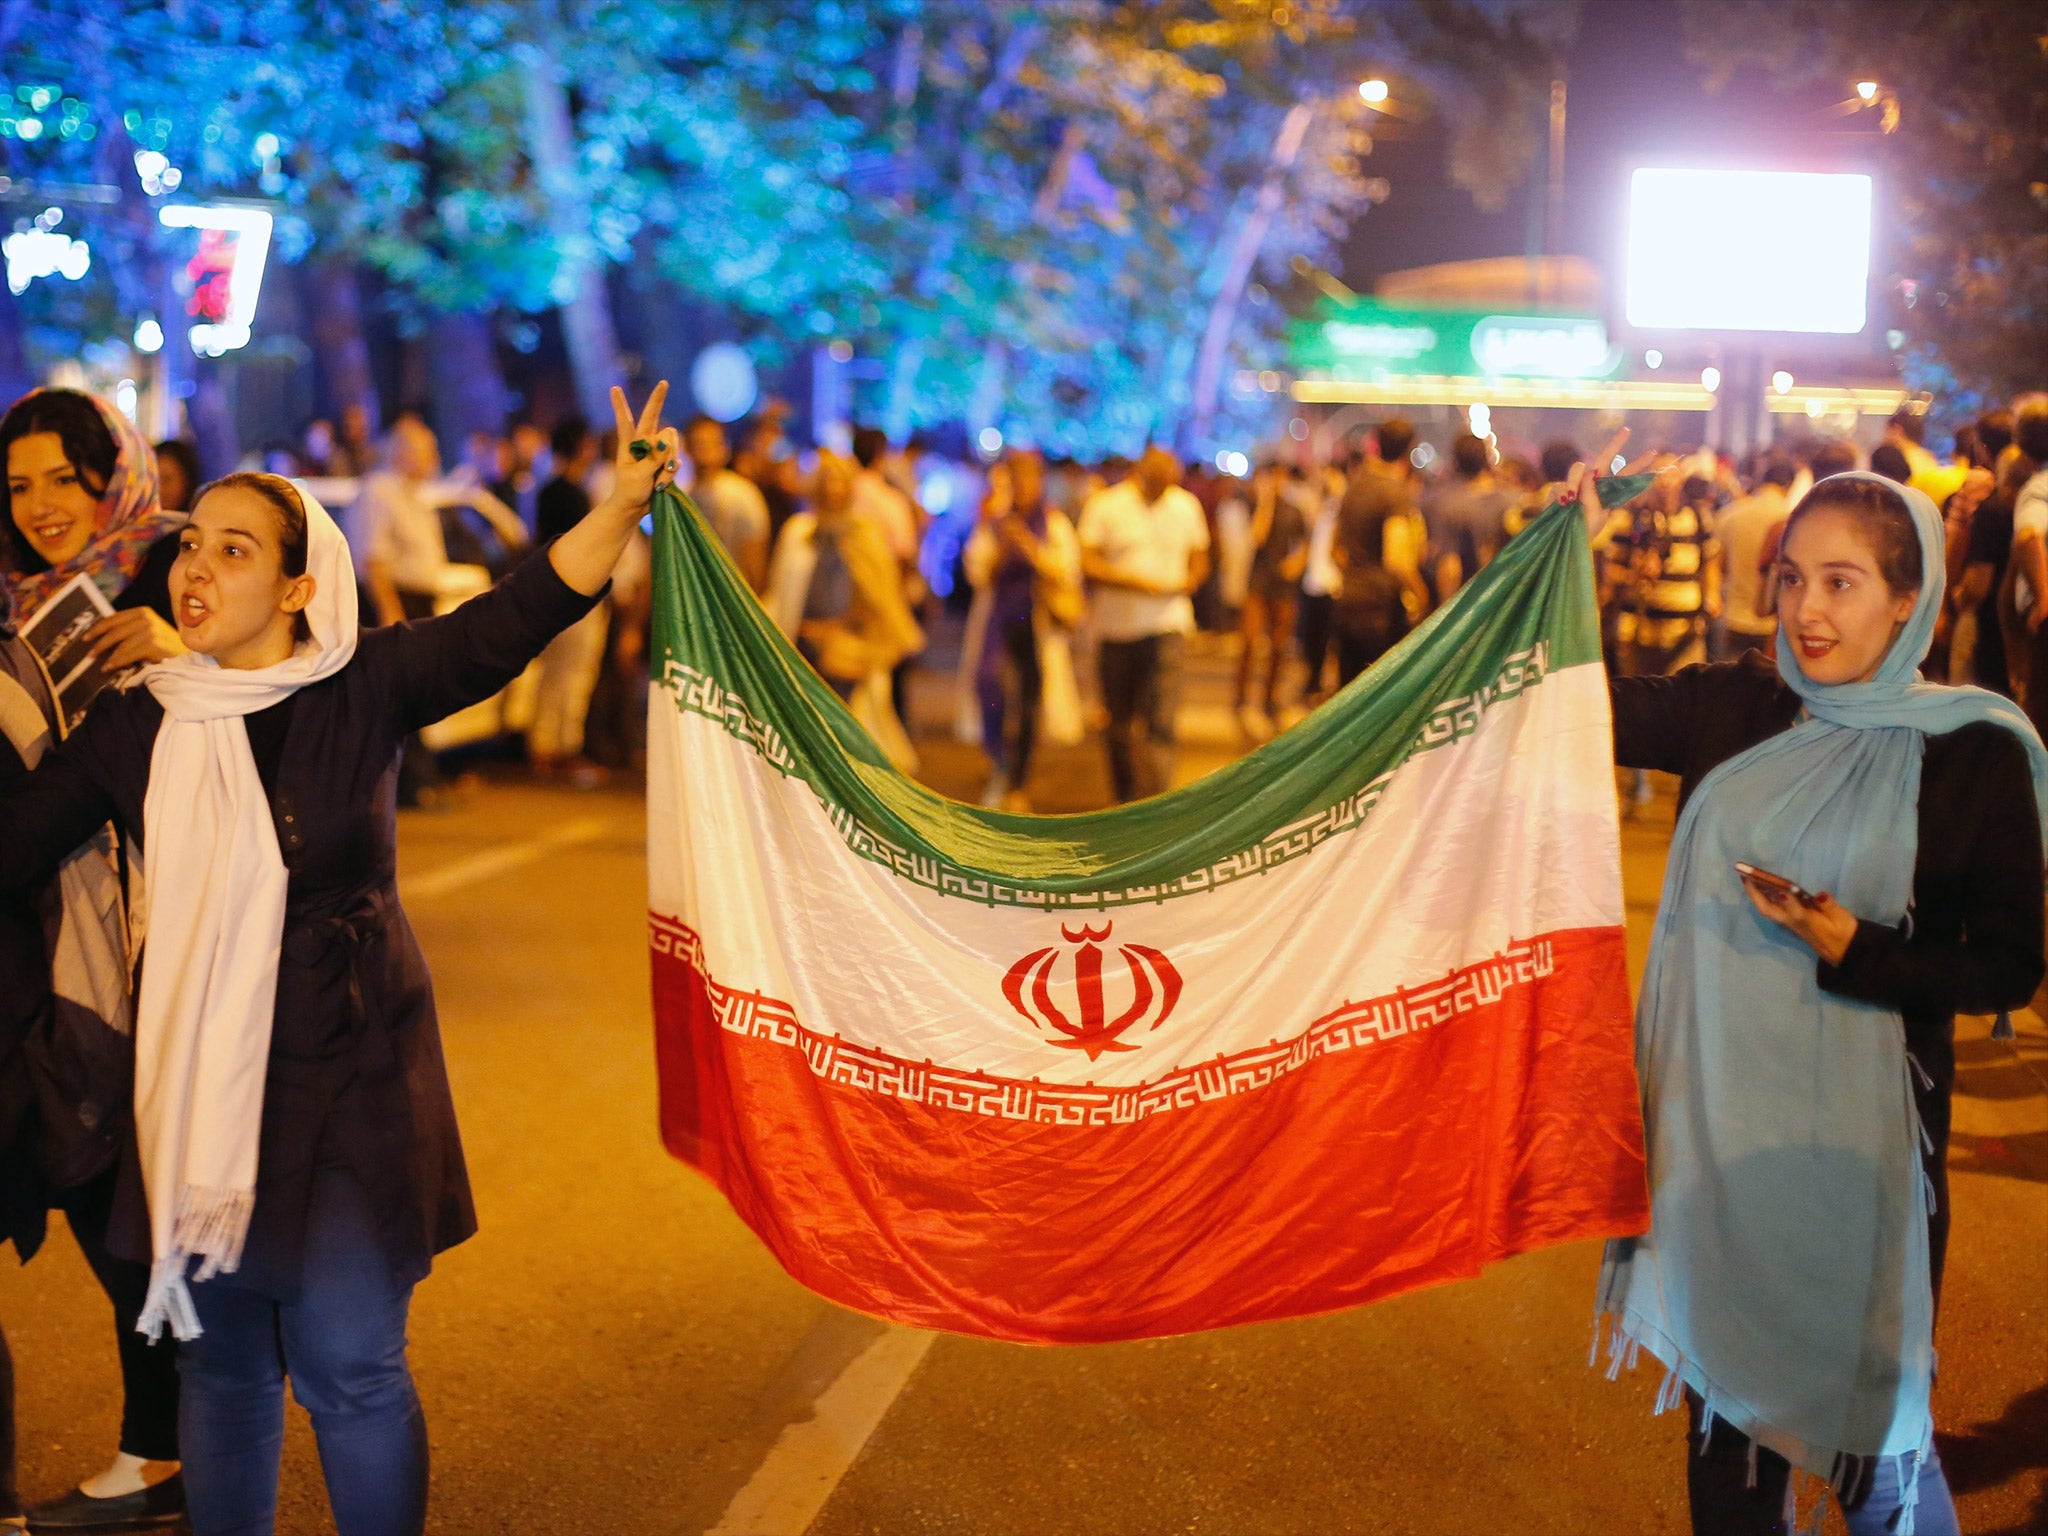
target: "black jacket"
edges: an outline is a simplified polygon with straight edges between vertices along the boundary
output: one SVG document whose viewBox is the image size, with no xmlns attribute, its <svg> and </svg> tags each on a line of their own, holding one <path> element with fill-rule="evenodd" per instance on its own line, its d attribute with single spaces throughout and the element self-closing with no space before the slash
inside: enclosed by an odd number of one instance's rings
<svg viewBox="0 0 2048 1536">
<path fill-rule="evenodd" d="M 1907 1046 L 1929 1081 L 1913 1083 L 1923 1122 L 1937 1147 L 1928 1165 L 1937 1187 L 1934 1265 L 1938 1287 L 1947 1220 L 1945 1165 L 1955 1067 L 1953 1024 L 1957 1012 L 1988 1013 L 2025 1005 L 2044 975 L 2042 838 L 2026 749 L 2013 733 L 1988 721 L 1927 738 L 1923 759 L 1910 930 L 1864 920 L 1839 967 L 1816 961 L 1820 987 L 1839 995 L 1896 1009 L 1903 1018 Z M 1616 761 L 1623 766 L 1658 769 L 1681 777 L 1681 809 L 1705 774 L 1721 763 L 1794 724 L 1802 706 L 1769 661 L 1753 653 L 1734 663 L 1689 667 L 1667 677 L 1611 679 Z"/>
<path fill-rule="evenodd" d="M 349 666 L 245 721 L 289 877 L 275 1017 L 264 1100 L 255 1206 L 242 1269 L 224 1280 L 284 1300 L 297 1295 L 305 1218 L 315 1168 L 350 1166 L 366 1190 L 395 1279 L 410 1283 L 426 1275 L 434 1254 L 472 1235 L 475 1221 L 424 959 L 397 899 L 395 789 L 399 744 L 413 731 L 498 691 L 595 602 L 565 585 L 545 558 L 528 561 L 498 587 L 444 617 L 364 631 Z M 163 711 L 146 689 L 101 695 L 76 733 L 39 770 L 0 798 L 0 902 L 44 881 L 61 858 L 108 819 L 139 847 L 151 754 Z M 108 1246 L 121 1257 L 150 1258 L 147 1214 L 132 1137 L 117 1190 Z"/>
<path fill-rule="evenodd" d="M 43 1239 L 47 1198 L 34 1157 L 30 1089 L 22 1056 L 23 1039 L 48 1002 L 51 982 L 38 885 L 27 888 L 0 889 L 0 1246 L 12 1240 L 22 1261 L 33 1255 Z M 134 578 L 114 602 L 117 611 L 147 606 L 171 621 L 167 579 L 178 549 L 178 535 L 173 531 L 153 545 Z M 0 805 L 8 804 L 29 772 L 12 745 L 0 735 Z"/>
</svg>

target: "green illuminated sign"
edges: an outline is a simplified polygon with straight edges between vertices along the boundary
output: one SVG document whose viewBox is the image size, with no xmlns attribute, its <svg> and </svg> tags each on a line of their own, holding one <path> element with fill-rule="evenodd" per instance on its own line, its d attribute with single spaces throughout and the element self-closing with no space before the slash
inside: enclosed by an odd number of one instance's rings
<svg viewBox="0 0 2048 1536">
<path fill-rule="evenodd" d="M 1290 356 L 1295 372 L 1342 380 L 1368 382 L 1416 376 L 1591 379 L 1611 377 L 1620 363 L 1620 349 L 1609 341 L 1603 321 L 1596 316 L 1496 314 L 1477 310 L 1404 307 L 1363 299 L 1326 302 L 1317 318 L 1296 322 L 1290 330 Z"/>
</svg>

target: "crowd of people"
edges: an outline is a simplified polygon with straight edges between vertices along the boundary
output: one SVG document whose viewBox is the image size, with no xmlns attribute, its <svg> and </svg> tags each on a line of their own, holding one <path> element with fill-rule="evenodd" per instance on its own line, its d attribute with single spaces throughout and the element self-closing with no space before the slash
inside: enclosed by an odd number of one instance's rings
<svg viewBox="0 0 2048 1536">
<path fill-rule="evenodd" d="M 0 1528 L 108 1529 L 176 1516 L 210 1536 L 268 1532 L 274 1517 L 284 1378 L 312 1412 L 337 1523 L 347 1536 L 403 1536 L 425 1521 L 426 1430 L 403 1354 L 406 1305 L 436 1254 L 475 1229 L 423 962 L 395 893 L 395 807 L 436 793 L 436 731 L 468 710 L 523 732 L 534 773 L 576 786 L 631 764 L 652 607 L 645 517 L 655 488 L 684 484 L 743 581 L 821 679 L 907 768 L 907 681 L 944 610 L 933 575 L 958 577 L 960 724 L 990 760 L 984 799 L 992 808 L 1032 810 L 1037 746 L 1100 734 L 1120 802 L 1170 785 L 1190 635 L 1237 637 L 1234 708 L 1249 742 L 1350 683 L 1483 570 L 1546 505 L 1575 499 L 1588 509 L 1605 653 L 1614 680 L 1617 764 L 1670 770 L 1689 808 L 1679 823 L 1673 863 L 1761 806 L 1797 824 L 1784 855 L 1837 873 L 1814 897 L 1703 862 L 1660 919 L 1659 943 L 1683 928 L 1693 980 L 1658 980 L 1645 1007 L 1661 1020 L 1717 1028 L 1723 984 L 1750 1009 L 1875 1004 L 1901 1014 L 1929 1202 L 1936 1296 L 1946 1235 L 1945 1152 L 1956 1010 L 1997 1011 L 2024 1003 L 2043 975 L 2039 825 L 2048 715 L 2048 395 L 2017 400 L 1956 432 L 1946 459 L 1929 450 L 1922 416 L 1896 416 L 1866 457 L 1852 443 L 1818 438 L 1734 460 L 1688 444 L 1651 454 L 1648 486 L 1611 512 L 1590 491 L 1610 452 L 1559 441 L 1525 457 L 1471 433 L 1433 460 L 1409 422 L 1390 416 L 1324 458 L 1289 443 L 1240 477 L 1189 468 L 1164 446 L 1090 466 L 1015 447 L 975 471 L 970 528 L 940 571 L 916 447 L 868 430 L 800 454 L 773 410 L 736 435 L 718 421 L 660 425 L 663 392 L 602 430 L 577 417 L 466 443 L 463 464 L 448 473 L 423 419 L 402 413 L 374 444 L 358 412 L 279 454 L 201 485 L 179 443 L 150 446 L 120 412 L 94 396 L 48 389 L 18 401 L 0 422 L 0 1233 L 27 1259 L 60 1209 L 113 1306 L 125 1404 L 118 1455 L 72 1490 L 24 1514 L 12 1485 L 12 1372 L 0 1337 Z M 1770 1530 L 1792 1469 L 1814 1439 L 1694 1398 L 1696 1531 Z M 1854 1531 L 1918 1499 L 1921 1530 L 1954 1530 L 1937 1460 L 1854 1457 L 1836 1482 Z M 76 717 L 66 690 L 88 674 L 39 647 L 32 619 L 77 585 L 98 594 L 83 643 L 105 686 Z M 1729 926 L 1754 912 L 1805 946 L 1776 981 Z M 1685 1096 L 1649 1069 L 1652 1179 Z M 1618 1311 L 1649 1251 L 1612 1258 L 1605 1286 Z M 1853 913 L 1911 889 L 1916 920 Z M 1676 1264 L 1675 1219 L 1658 1206 L 1661 1263 Z M 1828 1063 L 1779 1061 L 1786 1081 L 1819 1081 Z M 1925 830 L 1913 855 L 1895 833 L 1917 811 Z"/>
</svg>

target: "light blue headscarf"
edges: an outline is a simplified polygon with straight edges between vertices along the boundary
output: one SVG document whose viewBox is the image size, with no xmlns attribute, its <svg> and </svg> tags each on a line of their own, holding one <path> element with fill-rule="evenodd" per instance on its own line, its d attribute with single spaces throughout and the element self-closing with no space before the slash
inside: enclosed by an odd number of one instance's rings
<svg viewBox="0 0 2048 1536">
<path fill-rule="evenodd" d="M 1924 575 L 1918 604 L 1872 679 L 1829 686 L 1807 680 L 1782 634 L 1776 665 L 1809 717 L 1717 767 L 1700 782 L 1676 828 L 1636 1021 L 1638 1067 L 1645 1105 L 1653 1215 L 1650 1235 L 1609 1244 L 1599 1309 L 1615 1321 L 1610 1374 L 1640 1346 L 1670 1368 L 1660 1409 L 1691 1387 L 1714 1414 L 1803 1469 L 1843 1487 L 1867 1456 L 1912 1457 L 1898 1469 L 1917 1493 L 1917 1462 L 1931 1442 L 1932 1320 L 1927 1188 L 1902 1021 L 1895 1011 L 1821 991 L 1814 951 L 1792 932 L 1756 913 L 1733 867 L 1740 859 L 1832 895 L 1858 917 L 1896 926 L 1908 917 L 1917 852 L 1917 814 L 1925 737 L 1992 720 L 2020 737 L 2030 756 L 2037 810 L 2048 805 L 2048 754 L 2024 714 L 2008 700 L 1983 690 L 1919 681 L 1945 583 L 1942 520 L 1926 494 L 1868 474 L 1825 480 L 1874 479 L 1908 502 L 1919 533 Z"/>
</svg>

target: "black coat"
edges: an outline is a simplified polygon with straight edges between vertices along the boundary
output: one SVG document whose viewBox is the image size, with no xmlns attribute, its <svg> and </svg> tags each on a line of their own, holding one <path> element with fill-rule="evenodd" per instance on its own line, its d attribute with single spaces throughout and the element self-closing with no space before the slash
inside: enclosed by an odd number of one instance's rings
<svg viewBox="0 0 2048 1536">
<path fill-rule="evenodd" d="M 36 889 L 0 890 L 0 1243 L 12 1241 L 23 1262 L 35 1254 L 44 1236 L 45 1194 L 33 1151 L 33 1105 L 23 1050 L 28 1031 L 47 1003 L 51 984 L 49 960 Z M 5 735 L 0 735 L 0 807 L 9 803 L 29 776 L 21 758 Z"/>
<path fill-rule="evenodd" d="M 48 1002 L 51 980 L 38 886 L 0 890 L 0 1245 L 12 1240 L 22 1261 L 32 1256 L 42 1241 L 47 1197 L 32 1150 L 33 1132 L 29 1083 L 22 1057 L 23 1039 Z M 169 622 L 168 574 L 179 547 L 175 531 L 157 541 L 132 580 L 113 604 L 117 611 L 149 606 Z M 10 742 L 0 735 L 0 805 L 8 804 L 29 772 Z M 48 700 L 40 699 L 48 719 L 53 713 Z"/>
<path fill-rule="evenodd" d="M 395 791 L 399 746 L 410 733 L 504 688 L 558 633 L 593 608 L 541 558 L 527 561 L 500 586 L 445 616 L 364 632 L 348 667 L 246 720 L 253 756 L 269 797 L 289 884 L 275 1014 L 264 1100 L 255 1205 L 242 1268 L 224 1281 L 284 1300 L 297 1295 L 305 1220 L 315 1168 L 351 1167 L 369 1198 L 395 1279 L 410 1284 L 425 1276 L 435 1254 L 472 1235 L 475 1223 L 426 966 L 397 897 Z M 0 901 L 33 887 L 100 824 L 111 819 L 139 847 L 151 755 L 163 711 L 146 688 L 101 696 L 71 739 L 0 803 Z M 147 1213 L 132 1135 L 116 1195 L 109 1245 L 122 1258 L 150 1258 Z"/>
<path fill-rule="evenodd" d="M 1816 960 L 1818 983 L 1824 990 L 1899 1011 L 1908 1048 L 1927 1078 L 1914 1077 L 1914 1095 L 1935 1149 L 1926 1162 L 1936 1185 L 1933 1268 L 1939 1286 L 1948 1218 L 1945 1167 L 1955 1069 L 1953 1026 L 1957 1012 L 1986 1013 L 2025 1006 L 2044 976 L 2044 885 L 2041 830 L 2026 750 L 2015 734 L 1987 721 L 1926 739 L 1917 817 L 1918 835 L 1911 924 L 1903 929 L 1863 920 L 1839 967 Z M 1802 705 L 1769 661 L 1754 652 L 1731 664 L 1687 667 L 1668 677 L 1616 678 L 1610 684 L 1617 760 L 1622 766 L 1657 769 L 1681 776 L 1681 808 L 1703 777 L 1717 765 L 1795 724 Z"/>
</svg>

